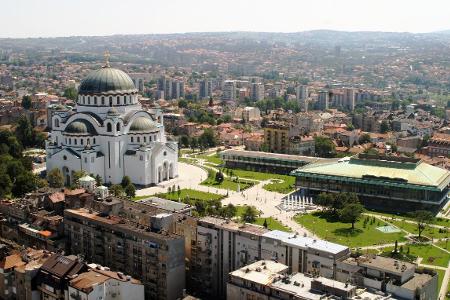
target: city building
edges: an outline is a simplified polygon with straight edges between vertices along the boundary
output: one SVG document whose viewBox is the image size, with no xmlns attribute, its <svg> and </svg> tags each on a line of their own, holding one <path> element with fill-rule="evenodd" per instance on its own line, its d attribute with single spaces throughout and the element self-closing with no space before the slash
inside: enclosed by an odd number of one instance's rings
<svg viewBox="0 0 450 300">
<path fill-rule="evenodd" d="M 176 299 L 182 296 L 185 285 L 185 237 L 173 234 L 170 227 L 173 222 L 173 215 L 166 212 L 151 216 L 151 224 L 137 223 L 136 216 L 132 219 L 113 215 L 106 215 L 82 208 L 78 209 L 66 209 L 64 213 L 65 221 L 66 241 L 67 248 L 70 253 L 80 253 L 89 261 L 102 265 L 140 279 L 144 285 L 146 299 Z"/>
<path fill-rule="evenodd" d="M 261 83 L 252 83 L 251 85 L 250 96 L 251 100 L 256 101 L 263 100 L 264 98 L 264 85 Z"/>
<path fill-rule="evenodd" d="M 352 192 L 357 194 L 362 202 L 367 206 L 373 208 L 398 212 L 405 211 L 412 211 L 418 209 L 425 209 L 437 211 L 446 203 L 450 180 L 450 171 L 432 166 L 418 159 L 364 154 L 360 154 L 354 157 L 339 159 L 332 159 L 326 162 L 312 163 L 295 170 L 291 174 L 297 177 L 296 186 L 304 193 L 312 196 L 322 192 Z"/>
<path fill-rule="evenodd" d="M 318 100 L 317 105 L 318 103 L 318 109 L 323 111 L 324 110 L 328 110 L 329 108 L 329 103 L 330 101 L 329 96 L 329 92 L 327 91 L 320 91 L 318 95 Z"/>
<path fill-rule="evenodd" d="M 212 80 L 206 79 L 204 79 L 199 82 L 199 99 L 206 99 L 212 97 L 213 85 Z"/>
<path fill-rule="evenodd" d="M 141 282 L 128 275 L 124 275 L 123 273 L 110 271 L 109 268 L 102 267 L 95 264 L 90 264 L 91 269 L 83 273 L 79 274 L 69 281 L 68 290 L 69 299 L 91 299 L 114 300 L 141 300 L 145 299 L 144 292 L 144 287 Z"/>
<path fill-rule="evenodd" d="M 431 157 L 442 156 L 449 157 L 450 155 L 450 134 L 439 133 L 435 133 L 429 140 L 428 143 L 426 150 L 427 148 L 427 154 Z"/>
<path fill-rule="evenodd" d="M 282 153 L 287 154 L 289 153 L 289 141 L 290 125 L 283 122 L 274 121 L 270 121 L 264 128 L 264 144 L 267 148 L 268 152 Z"/>
<path fill-rule="evenodd" d="M 289 154 L 300 155 L 313 156 L 315 153 L 315 142 L 314 137 L 305 135 L 303 136 L 296 136 L 290 137 L 289 142 L 289 148 L 288 152 Z"/>
<path fill-rule="evenodd" d="M 415 264 L 397 260 L 393 258 L 371 255 L 364 255 L 356 258 L 350 257 L 337 263 L 337 267 L 336 279 L 342 282 L 349 282 L 360 287 L 371 288 L 391 295 L 395 298 L 412 300 L 419 299 L 438 299 L 437 274 L 434 270 L 422 269 L 418 269 Z"/>
<path fill-rule="evenodd" d="M 308 86 L 304 85 L 300 85 L 296 87 L 296 97 L 298 102 L 303 103 L 309 96 L 309 91 Z"/>
<path fill-rule="evenodd" d="M 356 92 L 354 89 L 350 88 L 345 88 L 344 90 L 344 94 L 343 105 L 344 107 L 351 111 L 353 111 L 355 107 Z"/>
<path fill-rule="evenodd" d="M 286 265 L 276 262 L 268 260 L 261 260 L 249 265 L 245 266 L 230 273 L 229 280 L 227 284 L 227 299 L 233 300 L 262 299 L 282 299 L 305 300 L 348 299 L 356 299 L 356 286 L 321 277 L 307 275 L 300 273 L 288 274 Z"/>
<path fill-rule="evenodd" d="M 242 111 L 242 119 L 246 122 L 252 122 L 261 120 L 261 114 L 259 108 L 255 107 L 245 107 Z"/>
<path fill-rule="evenodd" d="M 255 151 L 235 150 L 225 150 L 219 154 L 224 161 L 225 166 L 229 168 L 235 168 L 258 171 L 273 173 L 288 174 L 290 172 L 307 164 L 319 161 L 326 160 L 322 158 L 294 155 L 272 153 Z"/>
<path fill-rule="evenodd" d="M 177 159 L 178 146 L 176 142 L 168 141 L 164 132 L 163 115 L 159 109 L 148 111 L 142 110 L 138 100 L 137 92 L 131 79 L 127 74 L 120 70 L 111 68 L 108 63 L 104 67 L 89 74 L 82 82 L 79 88 L 77 107 L 73 111 L 63 110 L 55 111 L 52 118 L 52 130 L 49 138 L 46 143 L 47 159 L 47 171 L 56 168 L 61 170 L 67 185 L 73 183 L 73 175 L 75 171 L 83 170 L 90 174 L 98 175 L 108 184 L 119 184 L 124 176 L 128 176 L 135 185 L 146 186 L 153 185 L 178 176 Z"/>
<path fill-rule="evenodd" d="M 236 81 L 232 80 L 225 80 L 223 84 L 222 92 L 222 100 L 231 102 L 236 100 Z"/>
</svg>

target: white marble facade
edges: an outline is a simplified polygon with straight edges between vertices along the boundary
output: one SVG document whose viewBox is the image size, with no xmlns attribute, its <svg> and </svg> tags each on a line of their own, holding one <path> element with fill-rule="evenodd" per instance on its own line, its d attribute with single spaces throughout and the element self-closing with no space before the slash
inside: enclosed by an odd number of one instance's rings
<svg viewBox="0 0 450 300">
<path fill-rule="evenodd" d="M 72 183 L 74 171 L 83 170 L 89 174 L 100 175 L 106 184 L 119 184 L 124 176 L 129 176 L 134 185 L 143 186 L 154 185 L 178 176 L 177 162 L 178 158 L 178 146 L 176 142 L 168 141 L 165 134 L 163 122 L 163 115 L 159 109 L 144 111 L 138 101 L 138 94 L 130 77 L 122 71 L 112 68 L 108 64 L 101 69 L 92 72 L 81 83 L 76 107 L 71 110 L 64 107 L 54 110 L 51 120 L 52 129 L 46 145 L 48 171 L 57 168 L 62 171 L 66 184 Z"/>
</svg>

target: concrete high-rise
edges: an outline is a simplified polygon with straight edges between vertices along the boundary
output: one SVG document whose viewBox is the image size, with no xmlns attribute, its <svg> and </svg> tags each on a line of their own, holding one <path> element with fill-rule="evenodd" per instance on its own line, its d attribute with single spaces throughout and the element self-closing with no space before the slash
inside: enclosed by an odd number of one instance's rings
<svg viewBox="0 0 450 300">
<path fill-rule="evenodd" d="M 223 90 L 222 99 L 226 101 L 235 101 L 236 99 L 236 82 L 233 80 L 225 80 L 223 84 Z"/>
<path fill-rule="evenodd" d="M 199 82 L 199 97 L 200 99 L 204 99 L 208 98 L 212 96 L 212 89 L 213 91 L 212 85 L 212 81 L 208 79 L 204 79 Z"/>
<path fill-rule="evenodd" d="M 264 85 L 261 83 L 252 83 L 251 86 L 250 96 L 251 100 L 256 101 L 263 100 L 264 98 L 264 94 L 265 90 L 264 89 Z"/>
<path fill-rule="evenodd" d="M 329 109 L 329 92 L 325 90 L 321 91 L 320 90 L 318 97 L 318 105 L 320 110 L 325 110 Z"/>
</svg>

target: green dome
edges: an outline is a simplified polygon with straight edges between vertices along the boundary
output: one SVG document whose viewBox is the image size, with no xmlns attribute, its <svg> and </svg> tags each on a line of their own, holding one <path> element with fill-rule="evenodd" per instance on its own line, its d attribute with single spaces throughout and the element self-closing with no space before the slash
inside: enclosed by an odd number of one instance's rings
<svg viewBox="0 0 450 300">
<path fill-rule="evenodd" d="M 102 68 L 91 72 L 81 83 L 78 91 L 80 95 L 103 94 L 128 93 L 135 92 L 137 91 L 131 78 L 124 72 L 118 69 L 107 67 Z"/>
<path fill-rule="evenodd" d="M 97 133 L 95 129 L 91 123 L 83 119 L 79 119 L 72 122 L 66 127 L 65 131 L 66 133 L 77 134 L 89 134 L 96 135 Z"/>
<path fill-rule="evenodd" d="M 149 118 L 145 117 L 137 117 L 132 123 L 130 127 L 130 132 L 146 132 L 151 131 L 157 129 L 157 125 Z"/>
</svg>

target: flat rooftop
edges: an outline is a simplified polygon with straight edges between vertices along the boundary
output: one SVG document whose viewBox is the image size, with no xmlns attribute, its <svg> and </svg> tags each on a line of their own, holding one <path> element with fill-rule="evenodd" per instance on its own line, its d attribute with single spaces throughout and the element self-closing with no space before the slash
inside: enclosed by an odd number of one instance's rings
<svg viewBox="0 0 450 300">
<path fill-rule="evenodd" d="M 219 218 L 215 217 L 208 216 L 199 219 L 199 223 L 205 223 L 220 228 L 235 232 L 239 232 L 238 231 L 256 235 L 261 236 L 270 231 L 262 226 L 252 224 L 244 223 L 246 224 L 237 223 L 233 221 L 226 219 Z"/>
<path fill-rule="evenodd" d="M 263 236 L 266 237 L 279 240 L 288 245 L 304 249 L 311 249 L 329 253 L 333 254 L 337 254 L 343 252 L 343 251 L 347 252 L 349 248 L 346 246 L 330 242 L 324 240 L 316 239 L 309 237 L 304 237 L 294 233 L 289 233 L 277 230 L 276 230 L 265 233 Z"/>
<path fill-rule="evenodd" d="M 378 270 L 383 272 L 387 272 L 401 276 L 405 271 L 415 270 L 416 266 L 415 264 L 397 260 L 392 258 L 384 257 L 376 255 L 368 255 L 366 256 L 362 256 L 358 258 L 358 265 L 369 268 Z"/>
<path fill-rule="evenodd" d="M 340 160 L 329 160 L 328 162 L 312 163 L 299 168 L 290 173 L 294 176 L 325 176 L 349 178 L 363 182 L 379 183 L 381 185 L 392 184 L 399 185 L 418 185 L 432 188 L 442 190 L 448 186 L 450 182 L 450 172 L 444 169 L 430 165 L 420 160 L 399 160 L 364 157 L 361 158 L 357 157 L 338 159 Z"/>
<path fill-rule="evenodd" d="M 286 265 L 269 260 L 261 260 L 263 261 L 258 261 L 249 265 L 234 271 L 230 273 L 231 276 L 246 280 L 263 285 L 268 285 L 277 277 L 288 271 L 288 267 Z"/>
<path fill-rule="evenodd" d="M 228 155 L 232 155 L 246 157 L 261 158 L 277 160 L 282 160 L 311 163 L 324 160 L 328 160 L 327 159 L 315 157 L 295 155 L 282 154 L 257 151 L 235 150 L 226 150 L 221 152 L 221 156 L 225 154 Z"/>
<path fill-rule="evenodd" d="M 144 204 L 153 206 L 166 210 L 176 212 L 183 211 L 187 209 L 191 209 L 192 207 L 191 206 L 184 203 L 169 200 L 160 198 L 158 197 L 150 197 L 148 198 L 142 199 L 136 202 L 138 202 Z"/>
</svg>

